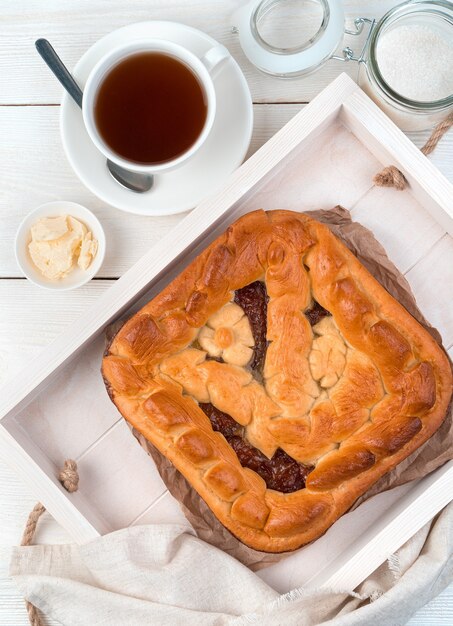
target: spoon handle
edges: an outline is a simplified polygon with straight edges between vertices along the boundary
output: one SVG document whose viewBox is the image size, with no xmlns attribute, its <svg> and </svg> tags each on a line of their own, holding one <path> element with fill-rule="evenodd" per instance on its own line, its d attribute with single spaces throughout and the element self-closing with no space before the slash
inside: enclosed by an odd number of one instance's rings
<svg viewBox="0 0 453 626">
<path fill-rule="evenodd" d="M 42 38 L 35 41 L 35 45 L 38 52 L 48 66 L 65 89 L 71 96 L 81 109 L 82 107 L 83 92 L 82 91 L 48 40 Z"/>
</svg>

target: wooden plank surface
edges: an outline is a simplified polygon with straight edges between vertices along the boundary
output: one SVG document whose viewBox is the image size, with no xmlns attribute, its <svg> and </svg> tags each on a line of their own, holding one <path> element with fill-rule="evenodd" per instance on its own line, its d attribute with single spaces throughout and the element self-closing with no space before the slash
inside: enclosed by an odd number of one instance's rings
<svg viewBox="0 0 453 626">
<path fill-rule="evenodd" d="M 2 0 L 2 37 L 5 50 L 14 50 L 14 55 L 22 60 L 19 66 L 12 67 L 10 55 L 5 54 L 0 57 L 0 76 L 9 78 L 3 82 L 0 98 L 0 103 L 7 104 L 52 103 L 59 102 L 61 90 L 34 50 L 34 41 L 39 37 L 45 37 L 51 40 L 67 65 L 72 68 L 85 50 L 102 36 L 119 27 L 136 22 L 150 20 L 171 20 L 181 22 L 203 30 L 228 47 L 243 69 L 255 102 L 308 102 L 325 86 L 342 71 L 347 71 L 354 79 L 357 74 L 357 64 L 334 61 L 326 64 L 322 69 L 303 81 L 279 81 L 257 72 L 245 57 L 240 47 L 238 36 L 232 33 L 235 11 L 243 4 L 243 0 L 207 0 L 201 1 L 171 0 L 130 0 L 126 3 L 115 0 L 109 2 L 107 9 L 105 0 L 93 0 L 83 3 L 78 0 L 20 0 Z M 344 4 L 349 28 L 356 16 L 381 16 L 395 3 L 390 0 L 366 2 L 362 0 L 345 0 Z M 363 37 L 348 37 L 346 43 L 359 50 Z"/>
<path fill-rule="evenodd" d="M 130 215 L 124 220 L 124 213 L 106 205 L 82 185 L 65 158 L 59 135 L 59 107 L 36 106 L 32 107 L 0 107 L 0 135 L 2 139 L 2 192 L 0 196 L 0 277 L 20 277 L 21 273 L 14 258 L 13 247 L 15 233 L 22 218 L 39 204 L 59 199 L 71 200 L 85 205 L 97 215 L 105 229 L 108 242 L 106 258 L 98 277 L 107 278 L 120 276 L 135 263 L 151 246 L 165 235 L 182 219 L 183 215 L 170 216 L 165 218 Z M 254 105 L 254 130 L 248 156 L 252 154 L 296 114 L 303 105 L 297 104 Z M 440 143 L 431 160 L 446 175 L 453 173 L 453 133 L 449 134 Z M 420 148 L 430 133 L 420 132 L 409 135 Z M 32 166 L 24 155 L 33 155 Z"/>
<path fill-rule="evenodd" d="M 175 226 L 182 217 L 152 218 L 129 216 L 105 206 L 82 186 L 66 161 L 60 142 L 58 122 L 61 89 L 34 50 L 34 40 L 42 35 L 50 39 L 69 67 L 73 67 L 84 51 L 101 36 L 123 25 L 145 20 L 162 19 L 179 21 L 204 30 L 227 46 L 242 68 L 249 84 L 254 102 L 255 125 L 250 154 L 266 141 L 342 70 L 355 78 L 357 69 L 353 64 L 331 62 L 318 72 L 302 80 L 280 81 L 257 72 L 244 57 L 237 38 L 231 31 L 234 22 L 232 15 L 243 0 L 132 0 L 128 2 L 95 0 L 84 3 L 77 0 L 3 0 L 1 4 L 0 91 L 1 180 L 0 213 L 0 384 L 16 372 L 56 336 L 111 284 L 111 280 L 122 274 L 155 242 Z M 41 291 L 21 278 L 13 256 L 13 238 L 20 219 L 38 204 L 55 199 L 67 199 L 85 204 L 99 216 L 112 244 L 99 278 L 75 292 L 61 293 Z M 0 625 L 23 626 L 28 623 L 22 599 L 7 576 L 9 547 L 19 542 L 23 524 L 35 499 L 0 458 Z M 422 262 L 418 251 L 397 248 L 388 252 L 403 260 L 414 290 L 436 299 L 435 283 L 426 292 L 430 263 L 441 263 L 446 251 L 450 254 L 451 241 L 440 237 L 435 225 L 421 233 L 420 246 L 426 254 Z M 409 621 L 412 626 L 448 625 L 453 622 L 453 585 Z M 378 17 L 394 4 L 395 0 L 344 0 L 348 26 L 358 15 Z M 431 159 L 443 173 L 453 181 L 453 132 L 439 144 Z M 46 514 L 39 525 L 36 542 L 60 542 L 69 540 L 65 531 Z M 355 217 L 372 223 L 378 219 L 372 212 L 375 205 L 372 199 L 355 210 Z M 441 302 L 434 321 L 442 323 L 451 319 L 449 302 Z M 411 133 L 410 138 L 420 147 L 426 139 L 427 132 Z M 444 280 L 452 281 L 451 268 L 445 267 Z M 350 38 L 347 43 L 358 49 L 359 40 Z M 448 345 L 453 344 L 453 335 L 448 337 Z"/>
</svg>

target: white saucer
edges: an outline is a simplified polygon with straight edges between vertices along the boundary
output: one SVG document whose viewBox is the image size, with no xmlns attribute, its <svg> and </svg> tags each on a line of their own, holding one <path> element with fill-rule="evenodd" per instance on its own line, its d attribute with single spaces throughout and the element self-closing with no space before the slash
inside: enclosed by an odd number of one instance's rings
<svg viewBox="0 0 453 626">
<path fill-rule="evenodd" d="M 80 179 L 94 194 L 107 203 L 117 208 L 131 213 L 156 216 L 176 214 L 193 208 L 204 198 L 218 190 L 227 178 L 242 162 L 249 146 L 253 125 L 253 112 L 251 98 L 247 83 L 236 61 L 231 56 L 223 65 L 214 79 L 217 101 L 217 109 L 213 127 L 208 139 L 195 156 L 176 170 L 156 175 L 154 187 L 148 192 L 139 195 L 122 187 L 107 172 L 105 158 L 92 143 L 84 127 L 81 111 L 66 92 L 63 97 L 61 109 L 60 126 L 63 145 L 69 162 Z M 82 88 L 93 66 L 113 46 L 148 37 L 167 39 L 183 45 L 200 57 L 218 42 L 201 31 L 178 23 L 163 21 L 151 21 L 129 25 L 100 38 L 82 57 L 72 72 Z"/>
</svg>

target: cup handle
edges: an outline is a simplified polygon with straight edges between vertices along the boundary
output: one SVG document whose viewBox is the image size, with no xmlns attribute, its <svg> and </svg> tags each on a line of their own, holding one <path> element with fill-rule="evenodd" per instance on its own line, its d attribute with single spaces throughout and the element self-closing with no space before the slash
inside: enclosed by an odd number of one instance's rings
<svg viewBox="0 0 453 626">
<path fill-rule="evenodd" d="M 209 49 L 200 59 L 208 71 L 212 78 L 216 75 L 218 71 L 226 60 L 230 57 L 230 54 L 226 47 L 220 44 Z"/>
</svg>

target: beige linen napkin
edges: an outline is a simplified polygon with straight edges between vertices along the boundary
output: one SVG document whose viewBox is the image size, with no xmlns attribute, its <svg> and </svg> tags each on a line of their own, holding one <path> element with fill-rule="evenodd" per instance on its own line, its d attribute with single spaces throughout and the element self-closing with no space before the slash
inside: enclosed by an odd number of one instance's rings
<svg viewBox="0 0 453 626">
<path fill-rule="evenodd" d="M 453 502 L 412 538 L 357 589 L 296 589 L 285 595 L 280 595 L 246 567 L 224 552 L 198 539 L 189 526 L 157 525 L 134 527 L 115 532 L 80 546 L 68 545 L 18 547 L 13 549 L 10 572 L 22 594 L 47 616 L 57 620 L 66 626 L 85 626 L 89 624 L 116 626 L 138 626 L 145 624 L 164 626 L 246 626 L 253 623 L 262 626 L 312 626 L 323 624 L 330 626 L 348 626 L 368 624 L 375 626 L 396 626 L 406 623 L 410 616 L 445 588 L 453 580 Z"/>
</svg>

